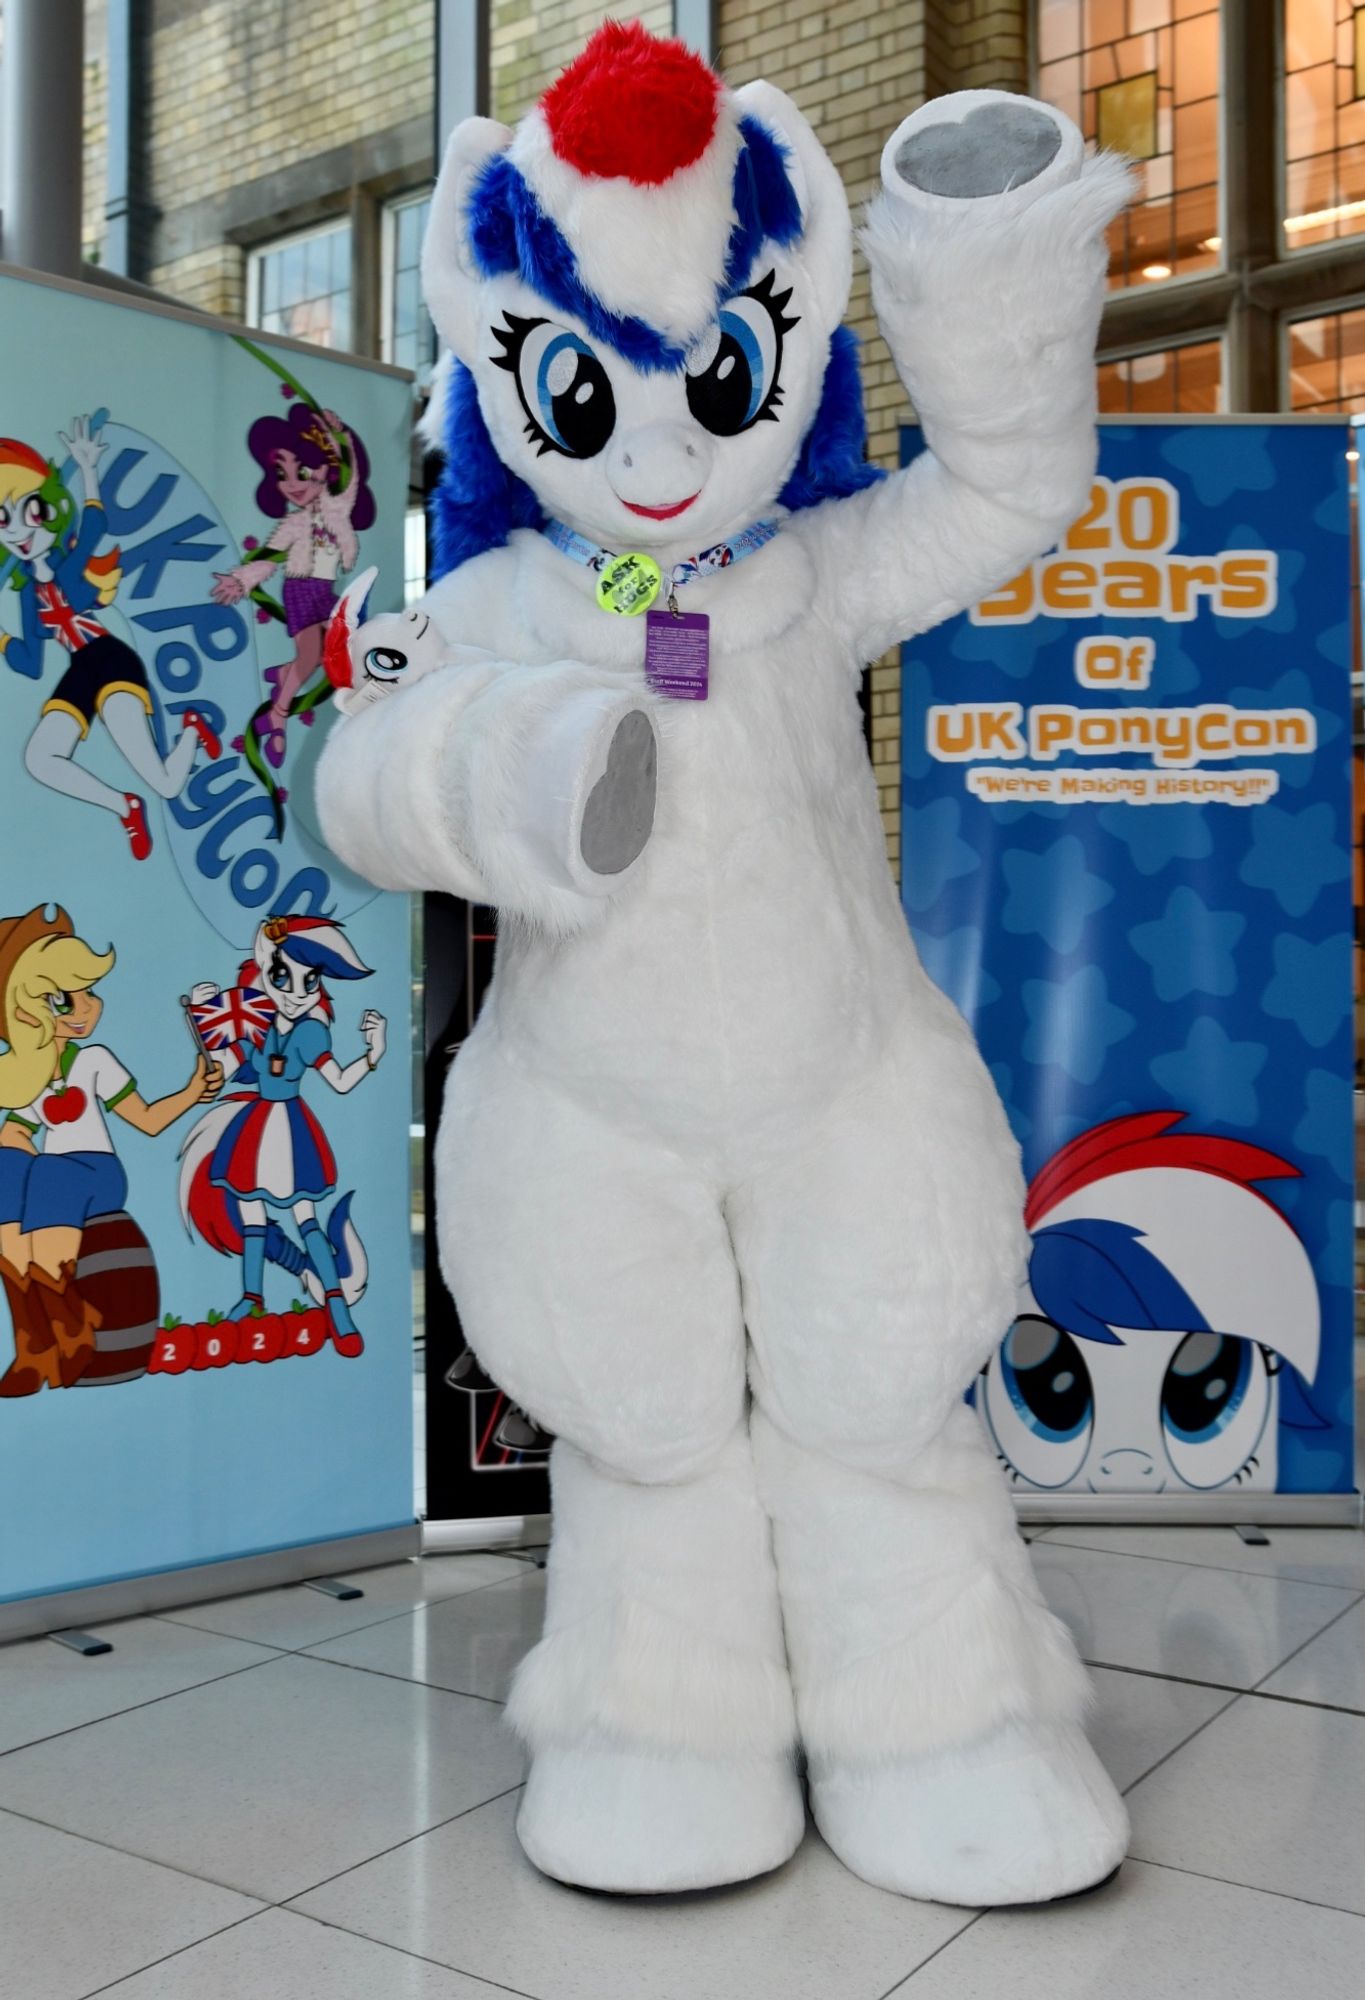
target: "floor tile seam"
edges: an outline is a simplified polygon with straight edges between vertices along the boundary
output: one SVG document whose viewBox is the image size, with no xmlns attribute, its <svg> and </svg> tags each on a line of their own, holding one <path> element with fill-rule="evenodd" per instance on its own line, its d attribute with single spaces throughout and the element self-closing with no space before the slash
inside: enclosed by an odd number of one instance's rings
<svg viewBox="0 0 1365 2000">
<path fill-rule="evenodd" d="M 276 1906 L 288 1914 L 344 1936 L 361 1940 L 393 1952 L 400 1956 L 455 1974 L 496 1992 L 514 1995 L 516 2000 L 542 2000 L 527 1989 L 513 1987 L 450 1961 L 433 1957 L 348 1925 L 304 1911 L 296 1911 L 283 1906 Z"/>
<path fill-rule="evenodd" d="M 1304 1577 L 1284 1575 L 1274 1572 L 1199 1561 L 1174 1555 L 1157 1555 L 1145 1552 L 1098 1548 L 1090 1544 L 1060 1540 L 1048 1540 L 1048 1548 L 1065 1548 L 1102 1559 L 1159 1563 L 1164 1565 L 1213 1571 L 1217 1573 L 1249 1577 L 1261 1582 L 1300 1585 L 1313 1589 L 1350 1592 L 1358 1596 L 1362 1593 L 1360 1584 L 1335 1584 Z"/>
<path fill-rule="evenodd" d="M 160 1704 L 263 1668 L 286 1656 L 281 1652 L 272 1652 L 266 1657 L 228 1669 L 224 1672 L 145 1699 L 51 1732 L 0 1751 L 0 1767 L 5 1758 L 40 1746 Z"/>
<path fill-rule="evenodd" d="M 1231 1709 L 1246 1697 L 1246 1690 L 1222 1690 L 1231 1693 L 1230 1700 L 1220 1705 L 1214 1713 L 1206 1718 L 1188 1735 L 1161 1755 L 1141 1777 L 1123 1789 L 1123 1797 L 1128 1800 L 1136 1790 L 1169 1762 L 1178 1755 L 1215 1722 L 1230 1713 Z"/>
<path fill-rule="evenodd" d="M 1195 1880 L 1217 1882 L 1253 1893 L 1295 1903 L 1307 1908 L 1324 1910 L 1343 1915 L 1365 1924 L 1365 1911 L 1272 1888 L 1264 1884 L 1244 1881 L 1237 1877 L 1212 1874 L 1206 1871 L 1196 1870 L 1185 1865 L 1161 1861 L 1151 1856 L 1133 1853 L 1129 1858 L 1140 1865 L 1159 1868 L 1166 1872 L 1185 1875 Z"/>
<path fill-rule="evenodd" d="M 1243 1697 L 1239 1691 L 1227 1691 L 1228 1697 L 1212 1714 L 1205 1718 L 1176 1743 L 1172 1745 L 1135 1778 L 1119 1789 L 1125 1799 L 1148 1777 L 1167 1761 L 1188 1745 L 1194 1738 Z"/>
<path fill-rule="evenodd" d="M 455 1823 L 464 1818 L 520 1791 L 526 1782 L 524 1778 L 517 1782 L 397 1841 L 305 1887 L 291 1893 L 289 1897 L 272 1903 L 272 1907 L 292 1910 L 300 1900 L 336 1883 L 353 1873 Z"/>
<path fill-rule="evenodd" d="M 1264 1680 L 1252 1686 L 1242 1687 L 1162 1673 L 1156 1670 L 1106 1661 L 1087 1659 L 1082 1663 L 1088 1668 L 1162 1681 L 1174 1686 L 1199 1688 L 1214 1692 L 1223 1692 L 1232 1697 L 1248 1697 L 1354 1715 L 1365 1714 L 1365 1709 L 1354 1708 L 1347 1704 L 1324 1702 L 1305 1697 L 1287 1695 L 1267 1688 Z M 1271 1678 L 1282 1669 L 1275 1667 L 1266 1678 Z"/>
<path fill-rule="evenodd" d="M 96 2000 L 96 1996 L 114 1992 L 146 1973 L 230 1931 L 252 1922 L 266 1913 L 272 1906 L 267 1906 L 247 1913 L 170 1952 L 164 1953 L 114 1980 L 88 1990 L 80 1996 L 78 2000 Z"/>
<path fill-rule="evenodd" d="M 88 1832 L 83 1832 L 0 1800 L 0 1816 L 8 1815 L 118 1855 L 156 1869 L 165 1870 L 186 1880 L 249 1900 L 258 1905 L 257 1911 L 274 1906 L 272 1899 L 259 1893 L 190 1869 L 180 1864 L 127 1847 Z"/>
<path fill-rule="evenodd" d="M 449 1593 L 390 1611 L 362 1625 L 349 1625 L 340 1632 L 309 1642 L 310 1646 L 348 1637 L 423 1610 L 428 1610 L 510 1583 L 523 1581 L 520 1577 L 503 1577 L 472 1586 L 468 1590 Z M 219 1637 L 238 1639 L 242 1643 L 262 1645 L 281 1653 L 297 1654 L 309 1651 L 307 1646 L 287 1646 L 275 1641 L 241 1639 L 240 1635 L 197 1623 L 182 1615 L 160 1613 L 145 1615 L 163 1623 Z"/>
<path fill-rule="evenodd" d="M 1264 1675 L 1248 1692 L 1256 1692 L 1270 1679 L 1286 1667 L 1309 1647 L 1331 1630 L 1352 1612 L 1365 1599 L 1365 1595 L 1358 1594 L 1352 1603 L 1345 1606 L 1321 1628 L 1296 1647 Z"/>
<path fill-rule="evenodd" d="M 292 1653 L 289 1657 L 366 1674 L 412 1687 L 421 1687 L 433 1693 L 451 1694 L 463 1699 L 475 1699 L 487 1705 L 503 1709 L 506 1705 L 505 1698 L 478 1694 L 471 1691 L 447 1687 L 444 1683 L 427 1680 L 356 1662 L 339 1660 L 311 1651 Z"/>
<path fill-rule="evenodd" d="M 892 1996 L 906 1991 L 915 1979 L 929 1964 L 962 1939 L 988 1912 L 982 1908 L 968 1913 L 964 1922 L 923 1958 L 906 1974 L 880 1996 L 878 2000 L 892 2000 Z"/>
</svg>

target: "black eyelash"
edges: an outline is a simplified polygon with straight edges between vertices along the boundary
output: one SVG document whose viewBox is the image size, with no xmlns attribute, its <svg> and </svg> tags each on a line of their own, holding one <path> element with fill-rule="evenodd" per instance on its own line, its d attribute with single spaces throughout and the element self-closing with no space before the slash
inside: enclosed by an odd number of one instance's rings
<svg viewBox="0 0 1365 2000">
<path fill-rule="evenodd" d="M 790 287 L 780 294 L 775 291 L 776 273 L 774 268 L 741 295 L 751 298 L 764 307 L 771 317 L 776 337 L 776 353 L 772 386 L 762 406 L 752 419 L 751 425 L 765 420 L 778 421 L 778 411 L 785 397 L 780 382 L 785 336 L 800 323 L 800 315 L 787 315 L 785 309 L 790 303 L 793 293 Z"/>
<path fill-rule="evenodd" d="M 521 318 L 506 311 L 503 325 L 492 327 L 493 335 L 503 349 L 502 353 L 491 357 L 492 365 L 513 374 L 527 419 L 523 434 L 536 445 L 538 458 L 559 450 L 532 415 L 522 396 L 518 368 L 521 351 L 529 334 L 546 322 L 543 318 Z"/>
</svg>

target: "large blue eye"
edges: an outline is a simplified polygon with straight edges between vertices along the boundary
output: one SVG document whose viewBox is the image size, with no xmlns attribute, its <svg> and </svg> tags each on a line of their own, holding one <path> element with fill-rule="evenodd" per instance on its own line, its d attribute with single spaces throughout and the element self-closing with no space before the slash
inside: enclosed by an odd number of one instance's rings
<svg viewBox="0 0 1365 2000">
<path fill-rule="evenodd" d="M 527 430 L 542 454 L 551 451 L 576 459 L 590 459 L 603 449 L 615 429 L 616 411 L 611 383 L 603 364 L 583 337 L 548 320 L 524 320 L 507 313 L 505 325 L 492 330 L 504 351 L 492 361 L 512 374 L 528 421 Z"/>
<path fill-rule="evenodd" d="M 1221 1433 L 1232 1423 L 1245 1401 L 1252 1374 L 1252 1348 L 1246 1340 L 1211 1332 L 1198 1332 L 1187 1335 L 1173 1354 L 1162 1383 L 1161 1404 L 1163 1422 L 1174 1437 L 1186 1443 L 1206 1442 Z"/>
<path fill-rule="evenodd" d="M 772 271 L 757 286 L 726 301 L 708 335 L 689 358 L 685 392 L 692 417 L 714 436 L 735 436 L 763 418 L 775 418 L 782 398 L 779 381 L 784 337 L 798 322 L 784 312 L 792 296 L 790 290 L 775 295 Z"/>
<path fill-rule="evenodd" d="M 1066 1331 L 1044 1318 L 1025 1317 L 1017 1321 L 1000 1349 L 1000 1366 L 1004 1387 L 1020 1421 L 1038 1437 L 1057 1443 L 1073 1440 L 1091 1423 L 1093 1396 L 1089 1372 L 1078 1345 Z"/>
</svg>

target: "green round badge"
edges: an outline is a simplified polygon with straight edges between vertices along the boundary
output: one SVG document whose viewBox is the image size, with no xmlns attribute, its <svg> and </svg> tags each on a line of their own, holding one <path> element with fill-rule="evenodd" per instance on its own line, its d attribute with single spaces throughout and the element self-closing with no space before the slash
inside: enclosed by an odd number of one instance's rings
<svg viewBox="0 0 1365 2000">
<path fill-rule="evenodd" d="M 645 612 L 653 605 L 661 589 L 662 574 L 658 563 L 648 554 L 641 552 L 627 552 L 613 558 L 604 568 L 599 579 L 596 594 L 599 607 L 618 615 L 635 616 Z"/>
</svg>

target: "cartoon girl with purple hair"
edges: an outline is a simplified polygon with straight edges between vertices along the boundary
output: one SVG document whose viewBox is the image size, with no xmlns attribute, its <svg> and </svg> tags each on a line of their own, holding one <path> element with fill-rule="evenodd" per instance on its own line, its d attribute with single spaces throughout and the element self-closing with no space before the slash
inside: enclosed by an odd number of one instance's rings
<svg viewBox="0 0 1365 2000">
<path fill-rule="evenodd" d="M 261 417 L 250 428 L 247 445 L 263 472 L 256 494 L 257 505 L 277 522 L 261 553 L 226 573 L 216 573 L 211 595 L 218 604 L 233 605 L 268 580 L 282 559 L 284 619 L 295 653 L 283 665 L 266 672 L 274 692 L 267 708 L 252 721 L 264 756 L 276 770 L 284 764 L 287 722 L 294 711 L 293 704 L 321 666 L 324 634 L 334 606 L 338 576 L 353 569 L 359 556 L 358 536 L 376 520 L 376 503 L 368 483 L 369 460 L 362 442 L 334 412 L 295 400 L 286 417 Z"/>
</svg>

